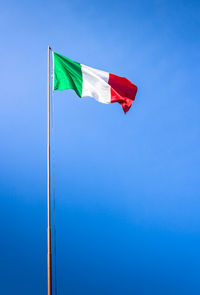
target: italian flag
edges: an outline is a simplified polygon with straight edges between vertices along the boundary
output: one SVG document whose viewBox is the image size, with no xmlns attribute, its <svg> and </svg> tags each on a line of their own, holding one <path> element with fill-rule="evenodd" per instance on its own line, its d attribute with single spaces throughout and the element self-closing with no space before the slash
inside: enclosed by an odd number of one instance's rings
<svg viewBox="0 0 200 295">
<path fill-rule="evenodd" d="M 125 113 L 129 110 L 135 98 L 137 91 L 137 86 L 127 79 L 113 74 L 90 67 L 71 60 L 70 59 L 55 52 L 53 52 L 53 90 L 60 90 L 73 89 L 79 97 L 91 97 L 102 103 L 112 103 L 116 102 L 120 103 Z"/>
</svg>

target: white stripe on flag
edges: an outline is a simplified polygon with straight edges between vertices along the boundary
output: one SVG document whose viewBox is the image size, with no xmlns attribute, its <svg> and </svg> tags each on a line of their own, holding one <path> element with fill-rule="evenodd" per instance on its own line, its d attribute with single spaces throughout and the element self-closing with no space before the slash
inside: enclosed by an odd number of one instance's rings
<svg viewBox="0 0 200 295">
<path fill-rule="evenodd" d="M 82 91 L 82 97 L 92 97 L 94 98 L 98 101 L 104 103 L 110 103 L 111 101 L 111 88 L 109 84 L 108 83 L 109 77 L 109 73 L 99 70 L 83 65 L 81 65 L 83 82 Z"/>
</svg>

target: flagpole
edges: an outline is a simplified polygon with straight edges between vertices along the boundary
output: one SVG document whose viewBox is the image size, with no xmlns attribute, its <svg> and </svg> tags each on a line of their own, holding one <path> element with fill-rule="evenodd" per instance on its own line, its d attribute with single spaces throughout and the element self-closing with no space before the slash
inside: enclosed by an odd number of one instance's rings
<svg viewBox="0 0 200 295">
<path fill-rule="evenodd" d="M 47 295 L 52 295 L 52 271 L 51 250 L 51 213 L 50 209 L 51 205 L 50 200 L 50 54 L 51 48 L 52 47 L 48 46 L 48 75 L 47 104 Z"/>
</svg>

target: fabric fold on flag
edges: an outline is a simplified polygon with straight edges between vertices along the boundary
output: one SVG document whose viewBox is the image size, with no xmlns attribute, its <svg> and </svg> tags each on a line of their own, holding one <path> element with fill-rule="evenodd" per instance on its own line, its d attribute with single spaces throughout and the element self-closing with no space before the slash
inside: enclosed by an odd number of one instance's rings
<svg viewBox="0 0 200 295">
<path fill-rule="evenodd" d="M 68 58 L 53 51 L 53 90 L 62 90 L 73 89 L 79 97 L 91 97 L 98 101 L 102 103 L 113 103 L 118 102 L 122 107 L 125 113 L 129 110 L 135 98 L 137 91 L 137 86 L 127 79 L 113 74 L 90 67 L 71 60 Z"/>
</svg>

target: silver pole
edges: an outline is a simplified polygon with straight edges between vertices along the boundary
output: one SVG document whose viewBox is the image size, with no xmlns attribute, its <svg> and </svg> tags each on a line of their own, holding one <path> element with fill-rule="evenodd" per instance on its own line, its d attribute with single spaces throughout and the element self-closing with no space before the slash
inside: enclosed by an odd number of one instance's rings
<svg viewBox="0 0 200 295">
<path fill-rule="evenodd" d="M 48 295 L 52 295 L 52 271 L 51 252 L 51 216 L 50 205 L 51 207 L 50 200 L 50 52 L 51 48 L 52 47 L 48 46 L 48 77 L 47 106 L 47 156 L 47 293 Z"/>
</svg>

